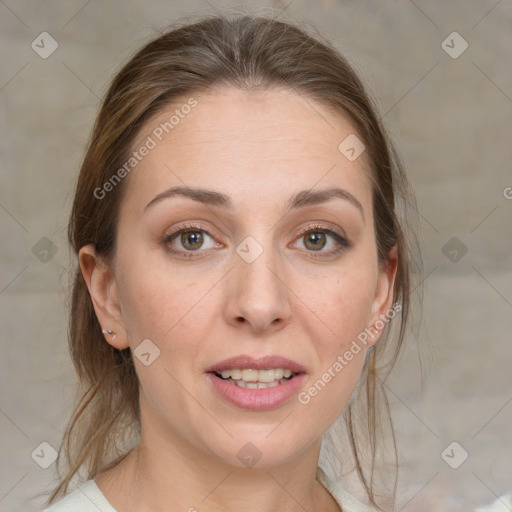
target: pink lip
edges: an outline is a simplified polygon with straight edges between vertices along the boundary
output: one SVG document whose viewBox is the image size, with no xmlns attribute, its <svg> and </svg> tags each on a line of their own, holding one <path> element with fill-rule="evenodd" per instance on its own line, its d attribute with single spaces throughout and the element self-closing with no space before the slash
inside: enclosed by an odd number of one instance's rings
<svg viewBox="0 0 512 512">
<path fill-rule="evenodd" d="M 308 375 L 304 373 L 297 375 L 284 383 L 271 388 L 261 389 L 253 389 L 243 388 L 217 377 L 213 372 L 205 374 L 216 390 L 225 400 L 238 407 L 243 409 L 254 410 L 266 410 L 276 408 L 288 401 L 293 396 L 298 392 Z"/>
<path fill-rule="evenodd" d="M 225 400 L 238 407 L 251 410 L 266 410 L 278 407 L 287 401 L 298 392 L 307 376 L 305 366 L 282 356 L 266 356 L 258 359 L 248 355 L 240 355 L 220 362 L 208 368 L 206 375 L 215 389 Z M 250 389 L 240 387 L 215 375 L 215 372 L 220 373 L 224 370 L 239 369 L 248 369 L 261 370 L 275 368 L 289 369 L 296 375 L 289 380 L 272 388 L 260 389 Z"/>
<path fill-rule="evenodd" d="M 217 372 L 219 373 L 224 370 L 239 369 L 251 369 L 260 370 L 278 368 L 288 369 L 295 373 L 301 374 L 307 372 L 304 366 L 287 358 L 280 356 L 267 356 L 257 359 L 248 355 L 240 355 L 220 362 L 212 366 L 205 371 L 210 372 Z"/>
</svg>

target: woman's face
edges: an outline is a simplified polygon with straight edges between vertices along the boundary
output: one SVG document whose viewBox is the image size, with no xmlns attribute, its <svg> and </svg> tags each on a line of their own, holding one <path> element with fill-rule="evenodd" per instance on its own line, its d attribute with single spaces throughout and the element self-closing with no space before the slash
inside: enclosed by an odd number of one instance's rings
<svg viewBox="0 0 512 512">
<path fill-rule="evenodd" d="M 374 228 L 371 189 L 365 152 L 350 161 L 337 146 L 355 131 L 348 121 L 287 89 L 246 93 L 230 87 L 211 93 L 194 96 L 195 107 L 180 109 L 189 98 L 162 112 L 144 126 L 133 149 L 152 146 L 124 179 L 114 263 L 108 271 L 98 265 L 91 289 L 100 323 L 117 332 L 117 340 L 107 340 L 118 348 L 131 347 L 141 387 L 142 432 L 151 430 L 160 441 L 189 447 L 233 465 L 269 467 L 288 461 L 314 446 L 346 406 L 361 373 L 367 349 L 379 336 L 362 341 L 364 331 L 390 309 L 396 261 L 379 274 Z M 286 383 L 282 372 L 240 372 L 258 366 L 252 361 L 270 357 L 290 359 L 261 362 L 261 369 L 290 369 L 299 374 Z M 167 133 L 161 127 L 177 109 L 182 116 Z M 242 381 L 273 381 L 267 389 L 246 388 Z M 85 275 L 87 266 L 87 247 L 79 258 Z M 213 368 L 225 374 L 226 380 L 212 372 Z M 239 356 L 245 359 L 230 363 L 225 361 Z M 177 187 L 182 193 L 168 192 Z"/>
</svg>

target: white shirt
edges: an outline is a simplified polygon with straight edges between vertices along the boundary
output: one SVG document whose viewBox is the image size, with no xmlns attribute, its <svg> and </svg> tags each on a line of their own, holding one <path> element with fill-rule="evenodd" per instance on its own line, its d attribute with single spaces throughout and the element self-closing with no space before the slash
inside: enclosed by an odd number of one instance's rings
<svg viewBox="0 0 512 512">
<path fill-rule="evenodd" d="M 41 512 L 119 512 L 111 506 L 92 478 L 81 486 L 58 502 Z M 343 512 L 369 512 L 369 509 L 345 491 L 336 483 L 329 478 L 322 468 L 318 467 L 316 475 L 318 481 L 325 487 L 335 500 L 341 507 Z"/>
</svg>

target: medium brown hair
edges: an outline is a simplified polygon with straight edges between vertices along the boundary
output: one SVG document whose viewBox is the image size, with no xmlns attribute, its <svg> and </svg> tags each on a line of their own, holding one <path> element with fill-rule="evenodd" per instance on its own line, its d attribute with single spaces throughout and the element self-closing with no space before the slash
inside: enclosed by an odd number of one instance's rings
<svg viewBox="0 0 512 512">
<path fill-rule="evenodd" d="M 353 69 L 335 47 L 296 25 L 273 19 L 248 15 L 236 16 L 213 14 L 194 22 L 177 24 L 141 48 L 115 76 L 99 111 L 79 175 L 68 230 L 68 239 L 76 255 L 84 245 L 94 244 L 97 253 L 108 261 L 114 257 L 118 214 L 124 186 L 123 180 L 99 201 L 94 194 L 130 156 L 134 142 L 143 124 L 178 99 L 225 86 L 236 87 L 245 91 L 286 87 L 348 119 L 365 145 L 372 187 L 375 232 L 379 264 L 384 265 L 393 246 L 398 248 L 398 267 L 395 281 L 393 302 L 402 305 L 397 333 L 391 337 L 389 325 L 374 349 L 369 352 L 357 390 L 358 400 L 352 399 L 343 413 L 356 469 L 372 504 L 380 506 L 374 475 L 380 443 L 379 428 L 389 413 L 383 383 L 397 358 L 404 339 L 409 311 L 411 288 L 411 249 L 404 207 L 414 207 L 414 199 L 402 166 L 384 130 L 376 109 Z M 71 481 L 84 468 L 88 479 L 120 462 L 135 445 L 140 431 L 138 381 L 129 347 L 119 351 L 105 341 L 80 267 L 77 263 L 73 269 L 69 338 L 70 354 L 80 382 L 76 406 L 67 426 L 58 457 L 59 468 L 64 450 L 68 467 L 48 500 L 49 505 L 66 492 Z"/>
</svg>

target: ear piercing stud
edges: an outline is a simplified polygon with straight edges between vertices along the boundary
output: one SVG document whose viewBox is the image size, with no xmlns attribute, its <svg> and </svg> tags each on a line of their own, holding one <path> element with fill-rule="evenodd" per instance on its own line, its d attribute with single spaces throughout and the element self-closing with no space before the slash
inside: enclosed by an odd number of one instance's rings
<svg viewBox="0 0 512 512">
<path fill-rule="evenodd" d="M 105 334 L 111 335 L 113 340 L 115 340 L 117 335 L 114 333 L 112 329 L 107 329 L 109 330 L 102 330 L 102 333 Z"/>
</svg>

